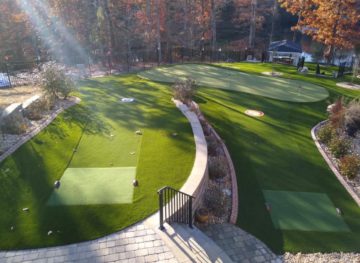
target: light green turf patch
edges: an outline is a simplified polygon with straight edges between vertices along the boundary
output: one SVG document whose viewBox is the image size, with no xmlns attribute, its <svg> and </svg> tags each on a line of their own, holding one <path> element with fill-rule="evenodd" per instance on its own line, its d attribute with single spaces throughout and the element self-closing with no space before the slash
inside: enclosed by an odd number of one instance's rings
<svg viewBox="0 0 360 263">
<path fill-rule="evenodd" d="M 275 191 L 265 190 L 263 192 L 267 203 L 271 206 L 271 218 L 273 223 L 276 228 L 286 230 L 318 231 L 333 232 L 348 232 L 350 231 L 348 227 L 341 217 L 341 216 L 337 214 L 336 209 L 326 194 L 301 192 Z"/>
<path fill-rule="evenodd" d="M 136 167 L 116 167 L 112 168 L 67 168 L 61 179 L 61 184 L 60 188 L 54 191 L 48 201 L 48 205 L 52 206 L 65 205 L 83 205 L 106 204 L 121 204 L 132 203 L 133 195 L 133 187 L 132 182 L 136 174 Z"/>
<path fill-rule="evenodd" d="M 155 68 L 138 74 L 140 77 L 156 81 L 167 82 L 173 82 L 190 78 L 194 79 L 198 85 L 216 88 L 238 91 L 266 97 L 285 101 L 298 102 L 314 102 L 326 99 L 329 95 L 325 88 L 306 82 L 281 78 L 259 76 L 207 65 L 189 64 L 167 67 Z"/>
</svg>

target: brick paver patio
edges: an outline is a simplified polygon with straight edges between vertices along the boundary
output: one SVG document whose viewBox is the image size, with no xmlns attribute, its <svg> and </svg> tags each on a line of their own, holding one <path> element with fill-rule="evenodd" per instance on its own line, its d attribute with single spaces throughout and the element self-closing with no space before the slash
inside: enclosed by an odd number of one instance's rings
<svg viewBox="0 0 360 263">
<path fill-rule="evenodd" d="M 38 263 L 63 262 L 74 262 L 79 263 L 84 262 L 88 263 L 92 262 L 96 263 L 109 262 L 162 262 L 167 263 L 174 262 L 178 262 L 172 253 L 157 234 L 150 228 L 141 222 L 124 230 L 96 240 L 70 245 L 48 248 L 14 251 L 4 251 L 0 252 L 0 263 L 30 263 L 34 262 Z"/>
<path fill-rule="evenodd" d="M 230 257 L 233 262 L 250 263 L 263 263 L 267 262 L 276 263 L 281 263 L 282 261 L 279 257 L 274 254 L 266 245 L 256 238 L 243 230 L 236 226 L 231 224 L 226 223 L 224 224 L 215 224 L 204 226 L 198 227 L 213 240 L 220 247 L 224 250 L 226 254 Z"/>
</svg>

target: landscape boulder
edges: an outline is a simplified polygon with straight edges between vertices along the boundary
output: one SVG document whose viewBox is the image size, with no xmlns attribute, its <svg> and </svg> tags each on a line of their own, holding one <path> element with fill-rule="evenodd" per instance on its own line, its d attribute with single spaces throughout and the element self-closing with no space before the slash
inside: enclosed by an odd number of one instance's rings
<svg viewBox="0 0 360 263">
<path fill-rule="evenodd" d="M 0 118 L 0 123 L 1 129 L 4 133 L 15 134 L 20 134 L 25 132 L 28 125 L 27 126 L 28 123 L 26 119 L 25 119 L 23 115 L 23 111 L 22 104 L 18 103 L 13 103 L 4 110 Z"/>
<path fill-rule="evenodd" d="M 43 105 L 42 99 L 39 95 L 35 95 L 25 101 L 22 105 L 23 109 L 23 116 L 31 120 L 37 120 L 42 118 L 42 109 L 43 111 L 42 103 Z"/>
</svg>

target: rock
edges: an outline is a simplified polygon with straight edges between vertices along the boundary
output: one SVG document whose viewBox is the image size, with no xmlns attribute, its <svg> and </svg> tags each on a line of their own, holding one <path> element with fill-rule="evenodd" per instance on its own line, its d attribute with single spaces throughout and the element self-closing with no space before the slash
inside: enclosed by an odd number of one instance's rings
<svg viewBox="0 0 360 263">
<path fill-rule="evenodd" d="M 309 70 L 308 69 L 307 67 L 302 67 L 304 68 L 301 68 L 300 72 L 306 74 L 307 74 Z"/>
<path fill-rule="evenodd" d="M 28 125 L 27 121 L 24 117 L 22 111 L 23 109 L 21 104 L 19 103 L 13 103 L 4 110 L 0 118 L 1 127 L 5 133 L 14 134 L 20 134 L 25 132 Z"/>
<path fill-rule="evenodd" d="M 49 236 L 53 234 L 53 231 L 51 230 L 49 230 L 47 234 Z"/>
<path fill-rule="evenodd" d="M 134 155 L 136 153 L 134 152 L 130 152 L 130 155 Z"/>
<path fill-rule="evenodd" d="M 327 110 L 326 110 L 329 114 L 331 112 L 335 105 L 336 104 L 332 104 L 327 106 Z"/>
<path fill-rule="evenodd" d="M 23 208 L 22 210 L 25 212 L 29 212 L 29 208 Z"/>
<path fill-rule="evenodd" d="M 123 98 L 122 97 L 121 102 L 130 103 L 135 101 L 135 99 L 133 98 Z"/>
<path fill-rule="evenodd" d="M 178 136 L 178 134 L 176 133 L 172 133 L 173 138 L 174 137 Z"/>
<path fill-rule="evenodd" d="M 336 208 L 337 213 L 340 215 L 342 215 L 342 212 L 340 208 Z"/>
<path fill-rule="evenodd" d="M 23 110 L 23 115 L 27 118 L 32 120 L 36 120 L 41 119 L 43 110 L 41 105 L 42 101 L 41 102 L 42 98 L 38 95 L 35 95 L 28 99 L 22 104 Z"/>
<path fill-rule="evenodd" d="M 133 181 L 133 185 L 134 187 L 138 187 L 139 185 L 138 181 L 135 179 Z"/>
<path fill-rule="evenodd" d="M 231 190 L 229 189 L 223 189 L 222 191 L 225 195 L 230 196 L 231 196 Z"/>
<path fill-rule="evenodd" d="M 138 130 L 134 133 L 137 135 L 142 135 L 142 132 L 139 130 Z"/>
<path fill-rule="evenodd" d="M 54 183 L 54 185 L 55 189 L 59 189 L 61 184 L 59 180 L 56 180 Z"/>
<path fill-rule="evenodd" d="M 11 226 L 10 230 L 12 231 L 16 228 L 14 226 Z"/>
</svg>

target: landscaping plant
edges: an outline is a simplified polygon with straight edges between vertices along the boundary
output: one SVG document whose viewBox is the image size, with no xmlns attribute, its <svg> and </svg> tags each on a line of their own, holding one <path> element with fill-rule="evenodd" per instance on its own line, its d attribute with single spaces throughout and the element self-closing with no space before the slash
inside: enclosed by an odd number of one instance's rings
<svg viewBox="0 0 360 263">
<path fill-rule="evenodd" d="M 345 127 L 346 131 L 349 136 L 355 136 L 355 135 L 360 129 L 360 102 L 357 100 L 355 100 L 351 102 L 350 101 L 349 105 L 346 110 L 345 114 L 345 118 L 344 123 L 345 121 Z"/>
<path fill-rule="evenodd" d="M 329 147 L 334 157 L 339 158 L 347 154 L 349 149 L 350 149 L 350 144 L 348 140 L 344 138 L 335 136 L 337 137 L 333 137 L 329 144 Z"/>
<path fill-rule="evenodd" d="M 40 85 L 46 94 L 51 98 L 55 98 L 60 97 L 66 99 L 70 93 L 74 90 L 75 86 L 73 81 L 65 73 L 64 68 L 54 62 L 50 62 L 43 65 L 43 69 L 41 75 L 41 81 Z"/>
<path fill-rule="evenodd" d="M 209 175 L 210 179 L 219 179 L 225 177 L 227 172 L 227 161 L 225 157 L 221 156 L 217 156 L 215 157 L 210 157 L 209 160 Z"/>
<path fill-rule="evenodd" d="M 191 100 L 192 102 L 193 97 L 196 93 L 196 90 L 195 81 L 189 78 L 184 81 L 179 81 L 175 83 L 172 87 L 173 88 L 174 98 L 181 101 L 186 104 L 190 104 Z"/>
<path fill-rule="evenodd" d="M 342 130 L 343 132 L 345 116 L 345 111 L 344 102 L 342 98 L 340 98 L 335 102 L 333 107 L 331 109 L 329 119 L 332 126 L 338 133 L 341 133 Z"/>
<path fill-rule="evenodd" d="M 317 134 L 320 141 L 326 145 L 336 136 L 336 132 L 332 126 L 328 123 L 326 125 L 322 126 L 319 130 Z"/>
<path fill-rule="evenodd" d="M 204 203 L 206 207 L 207 208 L 208 208 L 210 212 L 216 216 L 221 216 L 225 211 L 225 206 L 226 200 L 224 195 L 220 188 L 215 185 L 210 184 L 209 187 L 208 191 L 205 192 L 204 199 Z"/>
<path fill-rule="evenodd" d="M 360 168 L 360 157 L 356 155 L 352 154 L 353 155 L 347 155 L 341 158 L 340 161 L 339 168 L 342 175 L 348 177 L 349 179 L 353 179 L 354 178 L 358 175 Z"/>
</svg>

